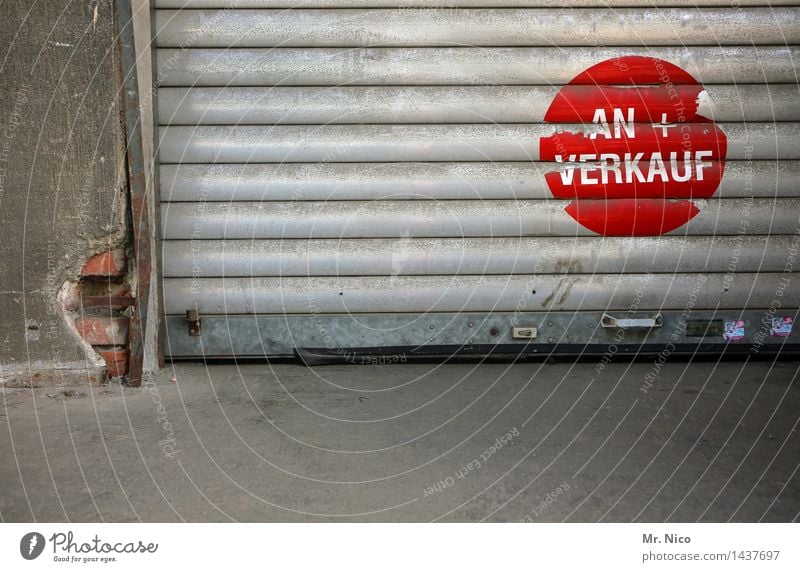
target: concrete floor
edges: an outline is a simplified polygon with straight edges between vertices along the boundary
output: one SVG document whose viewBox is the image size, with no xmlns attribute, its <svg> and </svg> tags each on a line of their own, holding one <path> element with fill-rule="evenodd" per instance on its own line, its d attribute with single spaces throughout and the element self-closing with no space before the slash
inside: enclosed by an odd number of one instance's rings
<svg viewBox="0 0 800 572">
<path fill-rule="evenodd" d="M 295 364 L 204 365 L 184 363 L 171 366 L 142 390 L 116 386 L 2 391 L 0 414 L 0 517 L 4 521 L 321 521 L 793 521 L 800 511 L 800 392 L 797 362 L 668 363 L 659 369 L 652 362 L 611 364 L 530 362 L 514 364 L 418 364 L 306 368 Z"/>
</svg>

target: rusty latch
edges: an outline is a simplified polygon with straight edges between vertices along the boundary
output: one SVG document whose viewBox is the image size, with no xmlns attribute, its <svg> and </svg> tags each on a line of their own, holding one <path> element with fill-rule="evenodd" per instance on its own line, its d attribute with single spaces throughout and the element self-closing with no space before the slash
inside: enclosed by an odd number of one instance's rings
<svg viewBox="0 0 800 572">
<path fill-rule="evenodd" d="M 190 336 L 201 336 L 201 319 L 199 313 L 197 309 L 190 309 L 186 311 L 186 319 L 188 323 L 188 332 Z"/>
</svg>

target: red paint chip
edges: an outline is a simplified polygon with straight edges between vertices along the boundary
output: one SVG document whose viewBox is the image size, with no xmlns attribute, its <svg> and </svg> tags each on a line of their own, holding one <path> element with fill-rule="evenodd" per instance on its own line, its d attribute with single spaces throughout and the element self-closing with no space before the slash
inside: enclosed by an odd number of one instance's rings
<svg viewBox="0 0 800 572">
<path fill-rule="evenodd" d="M 585 228 L 606 236 L 651 236 L 672 232 L 700 213 L 692 199 L 708 199 L 716 193 L 723 175 L 727 150 L 727 137 L 714 122 L 698 113 L 703 87 L 686 71 L 666 61 L 642 56 L 626 56 L 599 63 L 578 75 L 556 95 L 545 116 L 546 122 L 575 125 L 574 129 L 564 129 L 540 140 L 540 160 L 564 164 L 559 170 L 546 174 L 546 181 L 555 198 L 574 200 L 565 211 Z"/>
</svg>

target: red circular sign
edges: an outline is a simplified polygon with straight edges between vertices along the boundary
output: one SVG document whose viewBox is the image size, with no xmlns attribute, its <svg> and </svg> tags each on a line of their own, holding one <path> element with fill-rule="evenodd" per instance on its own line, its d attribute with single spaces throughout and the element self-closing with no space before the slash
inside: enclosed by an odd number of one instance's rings
<svg viewBox="0 0 800 572">
<path fill-rule="evenodd" d="M 666 61 L 642 56 L 626 56 L 602 62 L 582 72 L 558 92 L 545 115 L 545 122 L 568 125 L 540 141 L 540 160 L 562 163 L 560 170 L 545 174 L 548 187 L 556 198 L 573 200 L 564 210 L 581 225 L 603 236 L 652 236 L 667 233 L 685 224 L 700 212 L 693 200 L 709 198 L 716 192 L 723 174 L 727 147 L 726 136 L 714 122 L 700 114 L 708 99 L 701 85 L 686 71 Z"/>
</svg>

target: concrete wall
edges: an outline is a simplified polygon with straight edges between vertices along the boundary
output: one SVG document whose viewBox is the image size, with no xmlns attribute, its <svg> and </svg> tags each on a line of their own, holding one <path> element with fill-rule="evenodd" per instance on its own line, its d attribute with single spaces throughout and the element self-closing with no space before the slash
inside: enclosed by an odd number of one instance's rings
<svg viewBox="0 0 800 572">
<path fill-rule="evenodd" d="M 0 231 L 0 384 L 52 382 L 67 376 L 99 376 L 104 363 L 74 331 L 75 312 L 83 311 L 58 292 L 76 283 L 85 263 L 95 254 L 125 247 L 127 242 L 124 145 L 124 135 L 119 102 L 119 76 L 114 27 L 114 6 L 111 0 L 51 0 L 33 3 L 28 0 L 3 0 L 0 7 Z"/>
</svg>

